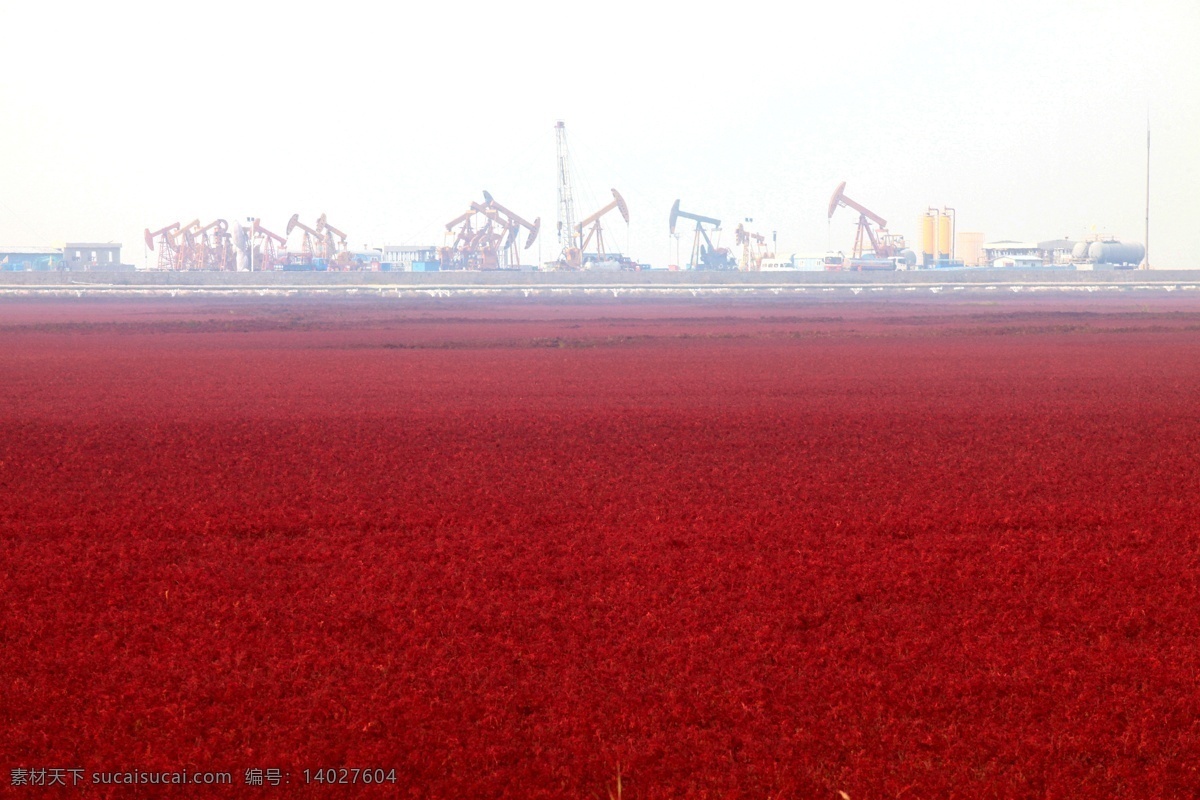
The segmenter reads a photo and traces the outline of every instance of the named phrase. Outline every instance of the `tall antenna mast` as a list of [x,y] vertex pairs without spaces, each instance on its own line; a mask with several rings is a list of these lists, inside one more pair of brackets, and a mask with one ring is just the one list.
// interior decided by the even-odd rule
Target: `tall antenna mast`
[[564,122],[560,119],[556,124],[558,182],[558,240],[561,252],[565,254],[571,249],[576,248],[577,239],[573,198],[570,179],[569,157]]
[[1149,111],[1147,111],[1147,151],[1146,174],[1146,198],[1145,221],[1145,255],[1142,269],[1151,269],[1149,254],[1149,228],[1150,206],[1150,128]]

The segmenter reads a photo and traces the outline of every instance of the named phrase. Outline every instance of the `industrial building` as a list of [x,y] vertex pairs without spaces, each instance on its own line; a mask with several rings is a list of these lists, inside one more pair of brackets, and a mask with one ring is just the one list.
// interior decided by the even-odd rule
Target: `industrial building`
[[95,269],[110,270],[131,269],[131,266],[122,266],[120,257],[121,243],[67,243],[62,252],[62,261],[64,269],[71,270],[91,270]]
[[0,248],[0,271],[24,271],[57,269],[61,263],[62,257],[62,250],[55,248],[25,246],[23,247],[6,247]]
[[984,244],[983,249],[984,263],[989,266],[1002,266],[1039,267],[1045,264],[1042,252],[1037,243],[1008,240],[1001,240]]
[[382,250],[381,269],[385,271],[437,271],[439,264],[438,247],[434,245],[422,246],[400,245],[385,245]]
[[1042,241],[1037,244],[1042,255],[1045,265],[1065,266],[1070,264],[1073,250],[1077,242],[1068,238]]

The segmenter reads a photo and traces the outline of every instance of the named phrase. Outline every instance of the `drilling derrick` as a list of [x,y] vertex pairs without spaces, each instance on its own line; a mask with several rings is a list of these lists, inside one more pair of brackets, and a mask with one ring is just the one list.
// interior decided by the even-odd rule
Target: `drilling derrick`
[[180,227],[178,221],[153,232],[152,233],[147,227],[144,235],[147,248],[152,251],[157,250],[157,270],[178,270],[178,248],[175,243],[175,236]]
[[560,252],[559,264],[568,268],[577,269],[582,265],[582,251],[578,244],[577,228],[574,221],[574,205],[570,177],[569,159],[564,122],[560,120],[556,124],[558,183],[558,214],[557,229]]

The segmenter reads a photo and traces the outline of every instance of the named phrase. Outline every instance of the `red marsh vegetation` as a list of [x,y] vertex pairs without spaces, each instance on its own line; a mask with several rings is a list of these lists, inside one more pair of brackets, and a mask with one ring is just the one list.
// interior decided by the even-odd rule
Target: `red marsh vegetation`
[[[243,785],[246,769],[278,768],[295,789],[321,767],[394,770],[396,782],[354,792],[419,797],[601,797],[629,797],[1189,797],[1200,789],[1200,301],[1156,295],[1122,298],[698,303],[2,301],[0,313],[0,786],[18,769],[230,770],[235,784],[213,796],[269,794]],[[309,795],[345,797],[347,787],[309,784]],[[134,796],[126,787],[94,787],[97,796]]]

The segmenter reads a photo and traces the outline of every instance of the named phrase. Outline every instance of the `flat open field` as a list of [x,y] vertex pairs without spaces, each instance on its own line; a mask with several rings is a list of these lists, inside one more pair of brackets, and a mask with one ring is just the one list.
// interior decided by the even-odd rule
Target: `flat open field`
[[[9,792],[15,769],[83,769],[78,789],[20,789],[20,796],[284,796],[285,789],[245,786],[247,769],[279,769],[291,792],[308,796],[598,798],[621,797],[936,798],[1196,797],[1200,780],[1200,298],[1166,293],[1117,297],[676,302],[0,300],[0,787]],[[233,786],[208,789],[92,785],[95,771],[230,771]],[[313,784],[318,768],[391,769],[396,782],[370,787]]]

